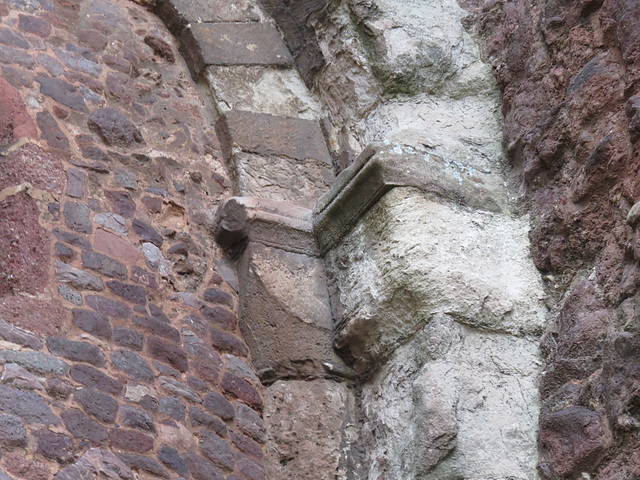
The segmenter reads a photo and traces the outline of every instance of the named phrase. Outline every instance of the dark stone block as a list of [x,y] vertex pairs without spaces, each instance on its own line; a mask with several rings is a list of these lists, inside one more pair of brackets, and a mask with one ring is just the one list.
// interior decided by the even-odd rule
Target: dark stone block
[[116,295],[128,301],[137,305],[146,305],[146,293],[144,287],[127,284],[117,281],[111,281],[107,282],[107,286],[110,291]]
[[126,266],[121,263],[120,262],[100,253],[88,251],[82,251],[82,261],[84,267],[97,271],[102,274],[111,277],[126,280],[127,278],[127,271]]
[[56,242],[55,247],[55,256],[66,262],[70,262],[75,258],[77,254],[71,249],[67,247],[64,243],[60,242]]
[[113,206],[116,212],[124,217],[128,218],[132,218],[136,210],[136,206],[129,193],[124,191],[119,191],[105,190],[105,194],[107,198]]
[[77,198],[82,198],[84,194],[84,185],[86,178],[86,174],[82,171],[78,169],[74,168],[69,168],[67,171],[67,178],[66,195]]
[[50,97],[64,105],[79,112],[88,113],[88,111],[83,96],[79,93],[77,91],[76,87],[61,79],[52,78],[37,76],[36,81],[41,85],[40,90],[43,95]]
[[179,347],[162,341],[156,337],[150,337],[147,341],[147,348],[150,355],[158,360],[166,363],[182,372],[188,371],[188,361],[185,352]]
[[135,407],[127,406],[122,406],[120,409],[120,424],[126,427],[154,433],[156,430],[155,424],[152,416],[144,410]]
[[88,295],[84,297],[88,306],[98,312],[109,317],[126,319],[131,316],[131,308],[127,305],[121,302],[104,297],[95,295]]
[[[60,128],[56,120],[47,110],[37,113],[37,123],[42,133],[42,135],[50,147],[69,151],[69,142],[67,138]],[[81,197],[81,195],[70,195],[76,197]]]
[[88,363],[100,367],[106,365],[106,357],[98,347],[85,342],[80,342],[72,341],[59,337],[50,337],[45,341],[50,352],[54,355],[69,359],[70,360]]
[[202,315],[210,322],[226,330],[233,330],[237,325],[237,315],[223,307],[215,306],[217,307],[212,307],[204,306],[201,311]]
[[37,439],[37,451],[45,457],[56,461],[62,464],[67,464],[74,460],[74,449],[73,440],[69,437],[65,435],[44,430],[36,432],[33,434]]
[[181,50],[194,77],[196,79],[204,68],[211,65],[263,65],[279,67],[285,67],[293,65],[293,60],[278,31],[268,23],[193,23],[189,29],[184,29],[180,36]]
[[144,146],[145,142],[138,128],[126,117],[123,114],[112,108],[102,108],[95,111],[90,115],[88,123],[89,129],[99,135],[102,140],[109,146],[129,147]]
[[63,242],[80,248],[84,250],[92,250],[91,243],[85,238],[79,235],[70,232],[66,232],[57,228],[53,230],[53,232],[57,239]]
[[248,349],[244,342],[233,335],[216,329],[210,329],[210,339],[213,346],[221,351],[225,351],[246,357],[248,354]]
[[43,38],[47,38],[51,34],[52,30],[51,25],[47,21],[42,18],[30,15],[24,15],[20,14],[19,17],[18,28],[23,31],[36,35]]
[[13,343],[28,347],[33,350],[41,350],[44,344],[41,339],[40,339],[32,333],[15,326],[1,319],[0,320],[0,338]]
[[132,223],[132,227],[135,232],[139,235],[142,241],[147,241],[152,243],[158,247],[161,247],[163,243],[163,239],[161,235],[150,225],[138,219],[134,219]]
[[67,201],[65,202],[63,216],[64,214],[65,223],[67,227],[78,232],[85,233],[92,233],[92,227],[89,215],[89,208],[84,204],[76,202]]
[[22,421],[19,417],[12,415],[0,414],[0,447],[4,449],[10,449],[20,447],[25,447],[27,444],[27,431]]
[[160,461],[173,470],[184,477],[188,477],[189,471],[185,462],[180,455],[177,450],[166,446],[161,448],[158,452],[158,457]]
[[119,428],[114,428],[109,431],[109,443],[112,448],[120,449],[140,453],[144,453],[150,451],[153,447],[154,443],[153,438],[134,430],[127,430]]
[[135,316],[133,321],[136,325],[151,333],[165,338],[174,342],[180,342],[180,332],[166,323],[154,317],[147,316],[143,317]]
[[219,289],[206,289],[204,292],[204,300],[211,303],[227,305],[228,307],[233,308],[233,297],[229,294]]
[[115,399],[108,395],[89,388],[85,388],[77,391],[74,396],[74,400],[81,405],[84,411],[89,414],[106,423],[114,423],[118,409],[118,405]]
[[208,414],[202,410],[196,407],[189,407],[189,415],[191,426],[196,427],[202,426],[215,432],[222,437],[226,436],[227,432],[226,425],[218,418]]
[[264,468],[252,459],[246,455],[242,454],[237,454],[236,459],[238,470],[243,474],[246,479],[251,480],[266,480],[266,472]]
[[91,419],[79,410],[72,409],[62,412],[62,419],[73,437],[78,439],[87,440],[95,445],[102,445],[109,437],[105,428],[97,422]]
[[87,310],[77,309],[73,309],[72,314],[72,321],[75,326],[97,337],[111,340],[112,336],[112,328],[108,317],[99,313],[94,312]]
[[74,389],[69,385],[60,379],[58,378],[49,378],[46,382],[46,391],[49,396],[55,399],[66,400],[73,393]]
[[224,477],[214,464],[193,453],[184,454],[183,457],[192,476],[196,480],[224,480]]
[[17,47],[23,49],[29,49],[30,45],[20,33],[10,29],[2,28],[0,31],[0,43],[8,46]]
[[224,390],[233,394],[241,400],[251,405],[258,407],[262,407],[262,400],[259,393],[249,382],[226,371],[221,382],[221,386]]
[[157,277],[153,274],[139,267],[134,265],[131,269],[131,280],[137,283],[145,285],[154,290],[158,290],[160,287]]
[[200,451],[210,461],[220,467],[227,470],[234,470],[235,466],[234,454],[232,448],[228,445],[226,441],[214,433],[205,431],[202,431],[200,437]]
[[42,397],[35,392],[18,390],[4,385],[0,386],[0,411],[6,414],[17,416],[25,423],[29,424],[34,423],[38,423],[46,425],[59,424],[59,420],[53,413]]
[[104,284],[101,279],[97,276],[79,269],[73,267],[60,261],[56,261],[56,279],[61,282],[69,284],[79,290],[89,290],[100,291],[104,289]]
[[241,431],[258,442],[264,443],[266,436],[266,430],[262,419],[258,413],[249,407],[239,402],[234,402],[234,408],[236,412],[236,422]]
[[123,387],[119,381],[109,376],[97,369],[88,365],[79,364],[71,366],[70,374],[73,379],[87,387],[93,388],[104,392],[111,395],[119,395],[122,391]]
[[118,350],[111,353],[111,359],[116,368],[120,369],[134,378],[146,380],[153,380],[155,376],[152,370],[144,358],[134,352],[126,350]]
[[151,458],[139,455],[129,454],[120,454],[119,456],[129,468],[135,471],[139,471],[146,472],[159,477],[167,479],[171,477],[169,474],[158,462]]
[[258,459],[262,459],[264,455],[261,445],[244,435],[240,433],[235,432],[231,432],[231,438],[234,445],[241,451]]
[[12,64],[16,64],[30,69],[34,67],[35,61],[32,56],[24,52],[25,51],[15,49],[10,47],[0,46],[0,61],[3,65]]
[[164,397],[160,399],[160,411],[165,414],[178,421],[183,422],[186,416],[186,407],[181,401],[176,398],[172,397]]
[[114,327],[113,332],[113,338],[115,343],[121,346],[130,348],[136,350],[141,350],[143,346],[144,340],[144,336],[139,332],[127,328],[121,327]]
[[215,392],[210,392],[205,399],[204,404],[205,408],[212,413],[216,415],[224,420],[229,420],[229,421],[234,419],[234,410],[231,404],[224,396],[219,393]]

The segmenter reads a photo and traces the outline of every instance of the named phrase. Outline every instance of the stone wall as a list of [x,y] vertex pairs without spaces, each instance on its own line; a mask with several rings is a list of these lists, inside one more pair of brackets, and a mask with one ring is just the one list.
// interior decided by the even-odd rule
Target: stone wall
[[146,478],[265,479],[262,463],[265,429],[261,418],[264,390],[250,363],[250,353],[238,328],[238,282],[233,268],[225,262],[210,232],[215,206],[232,192],[212,114],[203,101],[172,36],[156,15],[129,1],[112,0],[60,1],[9,0],[0,3],[0,224],[3,232],[0,236],[0,479]]
[[532,228],[531,235],[533,261],[543,273],[554,314],[541,343],[548,363],[541,384],[542,412],[539,437],[543,455],[540,470],[544,478],[626,479],[640,476],[640,454],[637,443],[638,338],[637,319],[638,263],[636,202],[640,199],[638,176],[638,86],[640,59],[638,37],[640,30],[637,2],[620,0],[568,2],[548,1],[532,2],[460,2],[471,13],[465,24],[483,40],[483,56],[491,63],[503,95],[504,143],[508,150],[512,189],[520,194],[522,207],[531,213]]
[[0,479],[146,478],[307,479],[629,479],[639,475],[637,386],[638,188],[638,21],[632,0],[579,1],[290,0],[0,0],[0,257]]

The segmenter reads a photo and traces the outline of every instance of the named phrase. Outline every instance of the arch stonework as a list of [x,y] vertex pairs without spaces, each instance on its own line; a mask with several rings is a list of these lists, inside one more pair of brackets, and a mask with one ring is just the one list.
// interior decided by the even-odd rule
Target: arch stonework
[[640,475],[637,408],[636,249],[637,183],[637,24],[633,1],[561,2],[418,0],[0,0],[0,212],[0,479],[372,479],[628,479]]

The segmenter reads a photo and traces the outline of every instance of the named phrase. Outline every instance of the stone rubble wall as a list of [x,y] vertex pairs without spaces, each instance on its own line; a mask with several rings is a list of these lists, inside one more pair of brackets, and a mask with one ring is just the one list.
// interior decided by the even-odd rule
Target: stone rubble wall
[[251,365],[251,355],[238,326],[238,279],[212,238],[211,225],[216,205],[231,194],[231,183],[212,113],[208,111],[178,49],[178,43],[156,15],[132,2],[122,0],[9,0],[0,2],[0,328],[0,478],[29,480],[97,478],[122,479],[177,478],[247,480],[266,479],[263,463],[266,432],[262,417],[264,390]]

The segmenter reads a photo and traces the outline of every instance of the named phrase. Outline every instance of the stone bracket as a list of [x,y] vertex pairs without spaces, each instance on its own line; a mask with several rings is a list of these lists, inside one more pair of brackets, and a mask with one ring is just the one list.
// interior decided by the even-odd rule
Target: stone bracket
[[407,146],[375,143],[368,146],[357,159],[355,163],[338,175],[331,189],[318,200],[313,216],[313,223],[320,249],[323,255],[340,241],[356,223],[382,196],[395,187],[414,187],[424,192],[433,194],[451,201],[479,209],[494,212],[505,212],[507,208],[507,199],[504,192],[503,181],[498,175],[488,172],[482,172],[455,162],[448,161],[439,156]]
[[214,235],[216,240],[221,246],[240,253],[248,242],[256,242],[268,246],[296,253],[317,257],[319,253],[312,230],[311,217],[311,210],[285,203],[256,197],[231,197],[223,202],[217,210],[214,222]]

